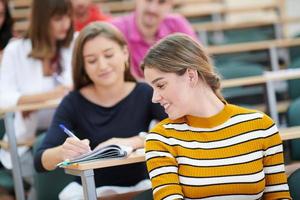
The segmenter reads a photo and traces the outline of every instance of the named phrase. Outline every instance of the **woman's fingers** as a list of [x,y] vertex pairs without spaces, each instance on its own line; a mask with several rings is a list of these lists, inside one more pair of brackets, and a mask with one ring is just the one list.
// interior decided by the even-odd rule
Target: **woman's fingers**
[[68,137],[65,142],[62,146],[62,150],[64,159],[69,158],[67,159],[71,159],[80,155],[87,153],[91,151],[91,149],[89,145],[89,141],[85,139],[86,140],[79,140],[76,138]]

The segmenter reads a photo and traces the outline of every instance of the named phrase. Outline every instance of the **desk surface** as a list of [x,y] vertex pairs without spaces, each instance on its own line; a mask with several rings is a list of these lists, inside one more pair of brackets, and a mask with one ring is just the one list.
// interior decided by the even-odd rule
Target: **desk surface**
[[20,105],[12,107],[11,107],[0,109],[0,115],[5,113],[19,111],[28,111],[44,109],[55,108],[57,107],[61,100],[62,99],[58,99],[56,100],[51,100],[40,103],[28,104]]
[[144,162],[145,160],[145,154],[140,152],[138,153],[134,152],[125,158],[106,159],[105,159],[93,161],[91,162],[79,163],[64,167],[65,169],[80,170],[84,170],[102,168],[115,166],[129,164],[133,163]]
[[230,22],[218,22],[198,23],[193,23],[192,25],[195,30],[204,31],[215,31],[226,30],[237,29],[250,28],[262,26],[277,24],[298,23],[300,22],[300,17],[284,17],[286,18],[262,19],[253,19],[255,20],[249,19],[248,21]]
[[300,77],[300,69],[290,69],[286,70],[281,70],[269,72],[267,72],[264,74],[260,76],[251,76],[247,77],[230,79],[222,80],[221,83],[221,87],[224,88],[234,87],[241,86],[245,86],[263,84],[268,82],[266,81],[279,81],[295,79],[299,79]]

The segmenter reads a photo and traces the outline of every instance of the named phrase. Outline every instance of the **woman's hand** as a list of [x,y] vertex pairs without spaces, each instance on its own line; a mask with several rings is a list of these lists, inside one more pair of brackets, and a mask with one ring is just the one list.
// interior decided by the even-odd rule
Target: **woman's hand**
[[68,137],[62,145],[61,150],[61,152],[62,160],[71,159],[72,159],[81,155],[87,153],[91,151],[89,144],[90,143],[88,139],[80,140],[79,140],[76,138],[72,137]]
[[50,99],[58,99],[63,97],[70,92],[71,88],[66,86],[60,85],[58,86],[57,86],[52,90],[48,93],[50,93]]
[[133,136],[135,137],[125,138],[112,138],[106,141],[99,144],[96,148],[101,148],[110,145],[118,145],[129,146],[133,148],[133,149],[142,148],[144,145],[144,141],[138,136]]

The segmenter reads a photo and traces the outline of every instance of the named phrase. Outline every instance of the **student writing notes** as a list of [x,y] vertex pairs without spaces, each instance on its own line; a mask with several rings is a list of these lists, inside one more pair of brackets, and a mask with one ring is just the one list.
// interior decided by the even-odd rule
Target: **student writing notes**
[[[163,119],[165,114],[160,106],[151,102],[151,89],[146,83],[135,83],[129,72],[129,54],[125,40],[121,33],[112,25],[99,22],[94,22],[85,27],[80,33],[76,41],[73,54],[73,74],[74,90],[66,96],[58,107],[52,123],[42,144],[35,156],[35,166],[38,171],[53,170],[58,163],[66,159],[72,159],[89,151],[98,147],[114,144],[131,146],[134,149],[143,147],[144,143],[143,139],[137,135],[142,131],[148,131],[149,122],[153,119]],[[147,189],[150,185],[150,181],[148,180],[146,168],[144,162],[135,164],[113,167],[95,170],[95,183],[102,196],[107,195],[102,186],[112,186],[123,189],[114,192],[132,192],[138,189]],[[79,178],[76,183],[72,183],[61,193],[60,198],[65,199],[83,198],[82,190]],[[73,137],[69,137],[60,129],[59,124],[63,124],[75,134],[80,140]],[[79,191],[78,196],[69,196],[74,195],[73,191]],[[111,187],[107,187],[111,191]]]
[[147,165],[152,184],[154,200],[169,199],[193,199],[214,200],[245,199],[249,200],[260,199],[272,200],[277,199],[291,199],[285,173],[282,143],[276,126],[272,120],[263,113],[229,104],[225,102],[219,92],[220,82],[206,53],[201,45],[185,34],[175,34],[164,39],[154,46],[148,53],[143,64],[146,81],[154,88],[152,102],[161,103],[169,117],[152,129],[146,138],[146,153]]

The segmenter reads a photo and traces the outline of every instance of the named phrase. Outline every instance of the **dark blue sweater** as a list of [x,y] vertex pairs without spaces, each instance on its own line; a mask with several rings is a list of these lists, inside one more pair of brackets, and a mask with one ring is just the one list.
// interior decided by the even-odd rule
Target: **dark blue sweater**
[[[91,102],[81,95],[78,91],[74,91],[68,94],[63,100],[57,109],[51,125],[48,130],[45,139],[35,155],[35,167],[38,172],[47,171],[43,167],[41,161],[41,154],[47,149],[63,144],[68,136],[59,128],[59,124],[63,124],[69,129],[73,131],[78,138],[82,139],[86,138],[90,140],[90,145],[92,149],[100,143],[105,141],[113,137],[125,138],[135,136],[142,131],[148,131],[149,122],[153,119],[161,120],[166,117],[162,107],[151,102],[152,95],[152,91],[150,87],[143,83],[138,83],[129,95],[112,107],[103,107]],[[95,181],[97,187],[107,185],[130,186],[148,177],[144,162],[143,163],[132,164],[95,170]]]

